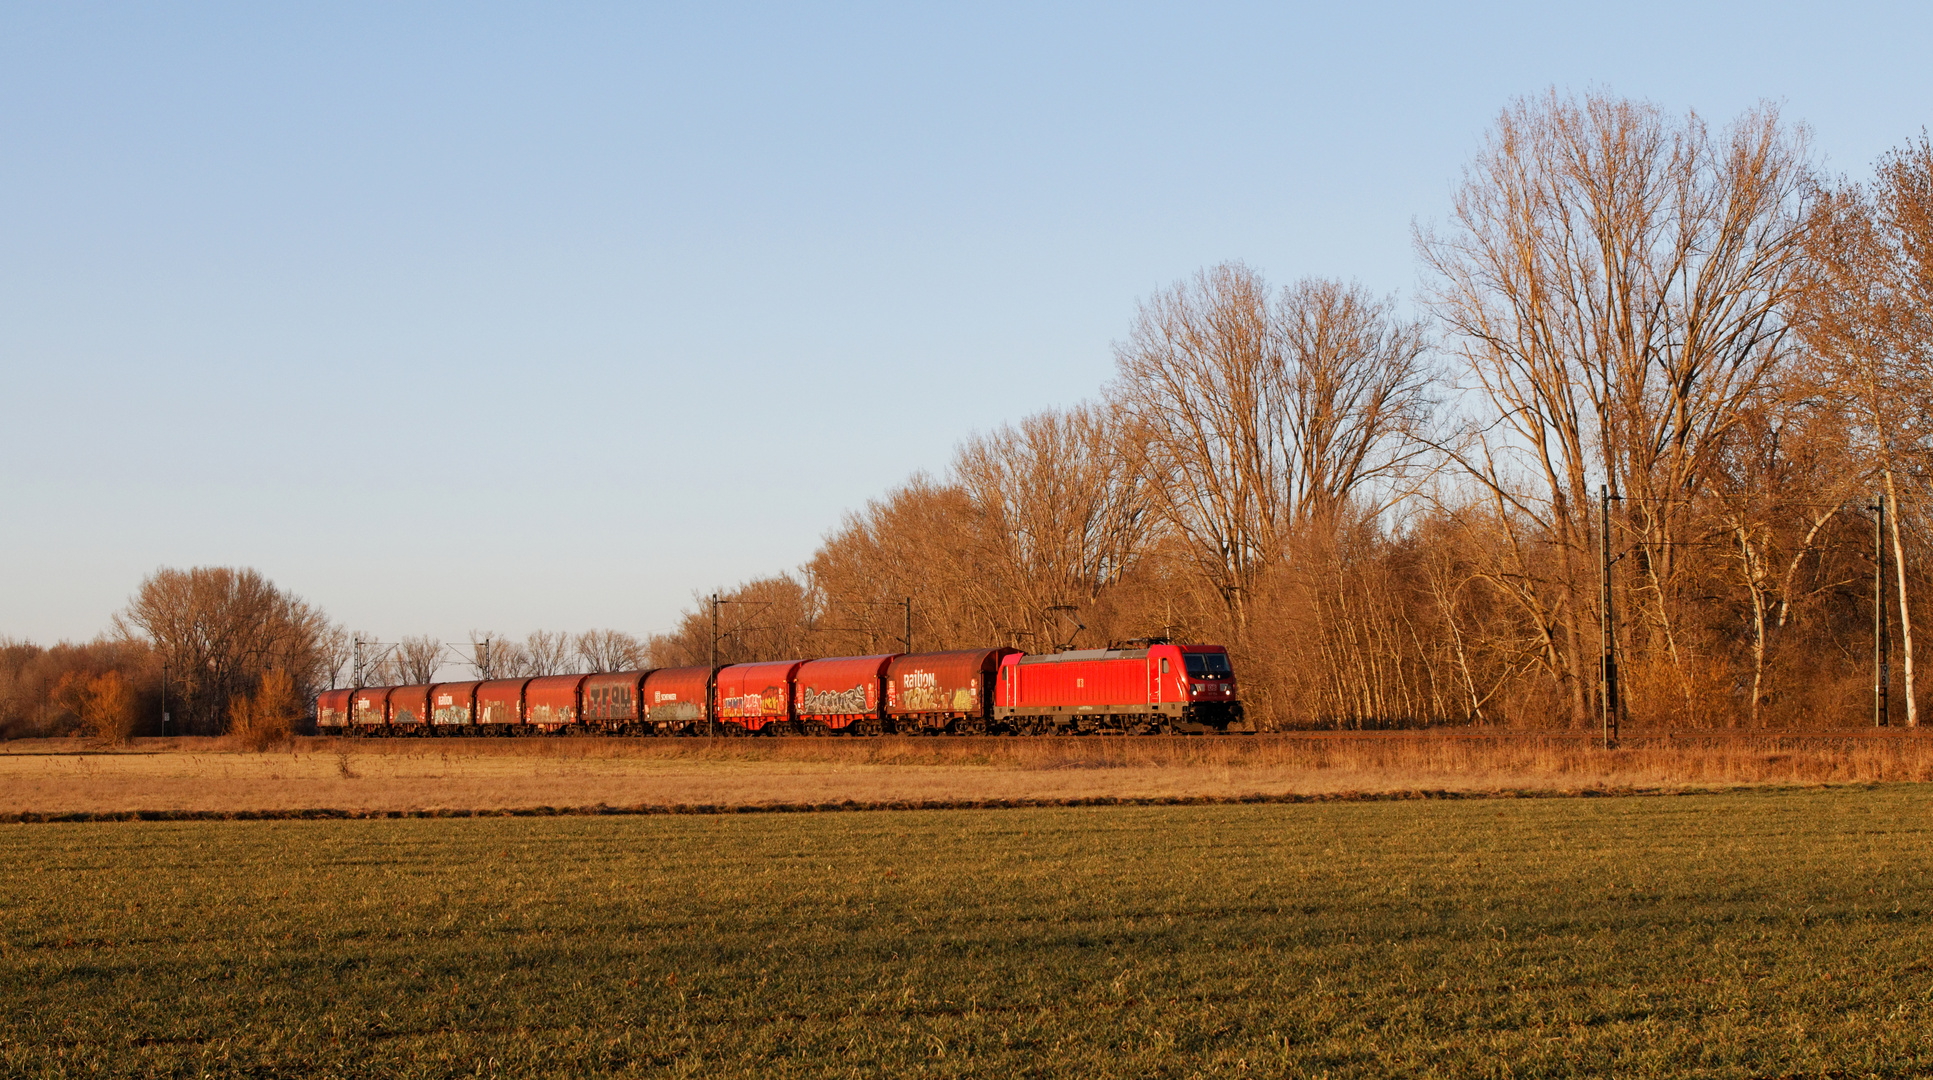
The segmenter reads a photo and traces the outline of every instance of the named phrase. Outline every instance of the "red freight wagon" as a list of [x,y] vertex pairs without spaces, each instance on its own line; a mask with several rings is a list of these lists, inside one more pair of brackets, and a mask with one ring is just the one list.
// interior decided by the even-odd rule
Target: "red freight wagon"
[[1085,650],[1038,656],[1009,656],[1001,663],[993,713],[997,723],[1024,732],[1118,730],[1175,730],[1199,732],[1253,729],[1245,722],[1224,648],[1163,644],[1135,650]]
[[316,724],[319,733],[337,732],[348,725],[354,694],[352,689],[339,689],[322,692],[318,695],[316,709]]
[[1004,657],[1019,653],[1014,649],[1002,648],[902,655],[892,658],[887,670],[886,711],[901,734],[947,730],[956,733],[984,733],[996,670]]
[[514,725],[521,724],[523,713],[523,691],[528,679],[504,679],[482,682],[476,690],[474,710],[475,724],[506,733],[514,730]]
[[794,676],[797,697],[796,710],[805,734],[823,734],[829,731],[850,731],[855,734],[878,734],[882,729],[882,680],[891,655],[823,659],[802,663]]
[[641,690],[641,711],[649,732],[706,734],[708,719],[706,709],[712,683],[713,669],[708,666],[652,670],[644,678]]
[[595,673],[585,678],[580,691],[581,703],[580,722],[600,730],[627,733],[633,731],[640,720],[641,685],[645,672]]
[[430,694],[430,715],[432,727],[471,726],[475,723],[475,694],[481,682],[471,682],[437,684],[432,686]]
[[382,727],[388,724],[387,705],[390,687],[370,687],[354,690],[351,705],[351,725],[360,728]]
[[558,675],[532,679],[524,689],[524,722],[552,732],[576,723],[579,715],[579,689],[585,677],[581,675]]
[[391,726],[420,729],[427,725],[429,720],[429,685],[412,685],[392,688],[389,697],[389,722]]
[[803,662],[797,661],[774,662],[734,665],[720,668],[716,676],[714,694],[715,716],[721,725],[731,725],[748,732],[762,732],[770,726],[775,734],[789,732],[794,725],[793,678]]

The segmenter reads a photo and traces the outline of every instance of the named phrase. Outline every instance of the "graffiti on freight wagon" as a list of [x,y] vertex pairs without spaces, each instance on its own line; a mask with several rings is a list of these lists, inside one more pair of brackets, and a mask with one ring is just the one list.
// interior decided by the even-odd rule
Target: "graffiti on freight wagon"
[[809,687],[801,689],[800,700],[800,713],[810,715],[831,715],[869,712],[868,689],[862,685],[842,691],[821,691]]
[[528,714],[525,722],[540,725],[563,725],[573,723],[576,718],[576,711],[573,706],[538,703],[528,705]]
[[966,686],[947,687],[941,684],[937,673],[916,669],[901,674],[897,681],[888,688],[894,691],[892,705],[896,709],[914,712],[973,712],[979,709],[980,690],[978,676],[971,678]]
[[747,691],[737,695],[726,697],[721,700],[722,714],[735,716],[780,715],[786,712],[787,701],[786,689],[782,686],[766,687],[762,692]]
[[583,694],[585,719],[620,720],[632,715],[634,706],[631,686],[626,685],[587,687]]
[[459,701],[454,694],[444,693],[436,696],[432,714],[432,722],[439,725],[468,724],[471,718],[471,705],[467,697]]
[[680,723],[704,719],[703,703],[696,701],[682,701],[677,692],[654,691],[644,709],[646,717],[656,723]]

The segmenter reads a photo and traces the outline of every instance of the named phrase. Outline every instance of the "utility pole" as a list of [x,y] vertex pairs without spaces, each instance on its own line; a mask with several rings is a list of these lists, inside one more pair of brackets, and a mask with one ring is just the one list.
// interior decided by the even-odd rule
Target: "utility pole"
[[909,654],[913,652],[912,641],[912,600],[909,596],[904,598],[905,618],[904,652]]
[[1601,512],[1600,535],[1601,563],[1601,639],[1602,643],[1601,682],[1602,732],[1605,749],[1611,749],[1617,744],[1620,708],[1615,648],[1615,623],[1613,609],[1612,567],[1614,561],[1611,554],[1609,506],[1611,499],[1607,484],[1601,485]]
[[170,718],[168,710],[169,666],[168,662],[164,660],[161,687],[161,736],[166,737],[169,733],[169,724]]
[[1883,534],[1886,509],[1884,492],[1879,492],[1874,495],[1874,504],[1870,507],[1874,512],[1875,574],[1874,607],[1874,726],[1886,726],[1888,718],[1888,693],[1890,681],[1888,629],[1884,581],[1885,555]]
[[715,682],[719,665],[719,616],[720,598],[716,592],[711,599],[712,631],[711,663],[712,674],[708,680],[706,703],[707,733],[708,737],[715,736],[715,707],[717,691]]
[[364,681],[362,642],[359,635],[353,637],[353,679],[355,688],[359,689],[363,687]]

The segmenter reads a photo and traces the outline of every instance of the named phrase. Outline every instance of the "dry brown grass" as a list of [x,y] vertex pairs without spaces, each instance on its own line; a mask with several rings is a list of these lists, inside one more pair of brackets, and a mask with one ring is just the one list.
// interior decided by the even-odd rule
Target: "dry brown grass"
[[1574,736],[1408,733],[1388,735],[1323,734],[1217,738],[693,739],[363,740],[300,737],[276,752],[250,752],[236,739],[143,739],[115,749],[68,739],[0,743],[0,812],[232,811],[318,809],[361,811],[613,806],[640,807],[1203,798],[1414,792],[1582,791],[1933,780],[1933,738],[1901,734],[1840,733],[1739,735],[1708,733],[1642,737],[1610,753]]

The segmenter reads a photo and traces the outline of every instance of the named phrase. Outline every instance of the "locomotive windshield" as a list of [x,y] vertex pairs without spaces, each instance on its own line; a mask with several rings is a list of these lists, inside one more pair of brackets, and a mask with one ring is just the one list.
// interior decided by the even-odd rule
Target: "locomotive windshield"
[[1185,653],[1184,658],[1185,666],[1189,677],[1202,677],[1227,676],[1231,674],[1231,669],[1226,655],[1221,653]]

